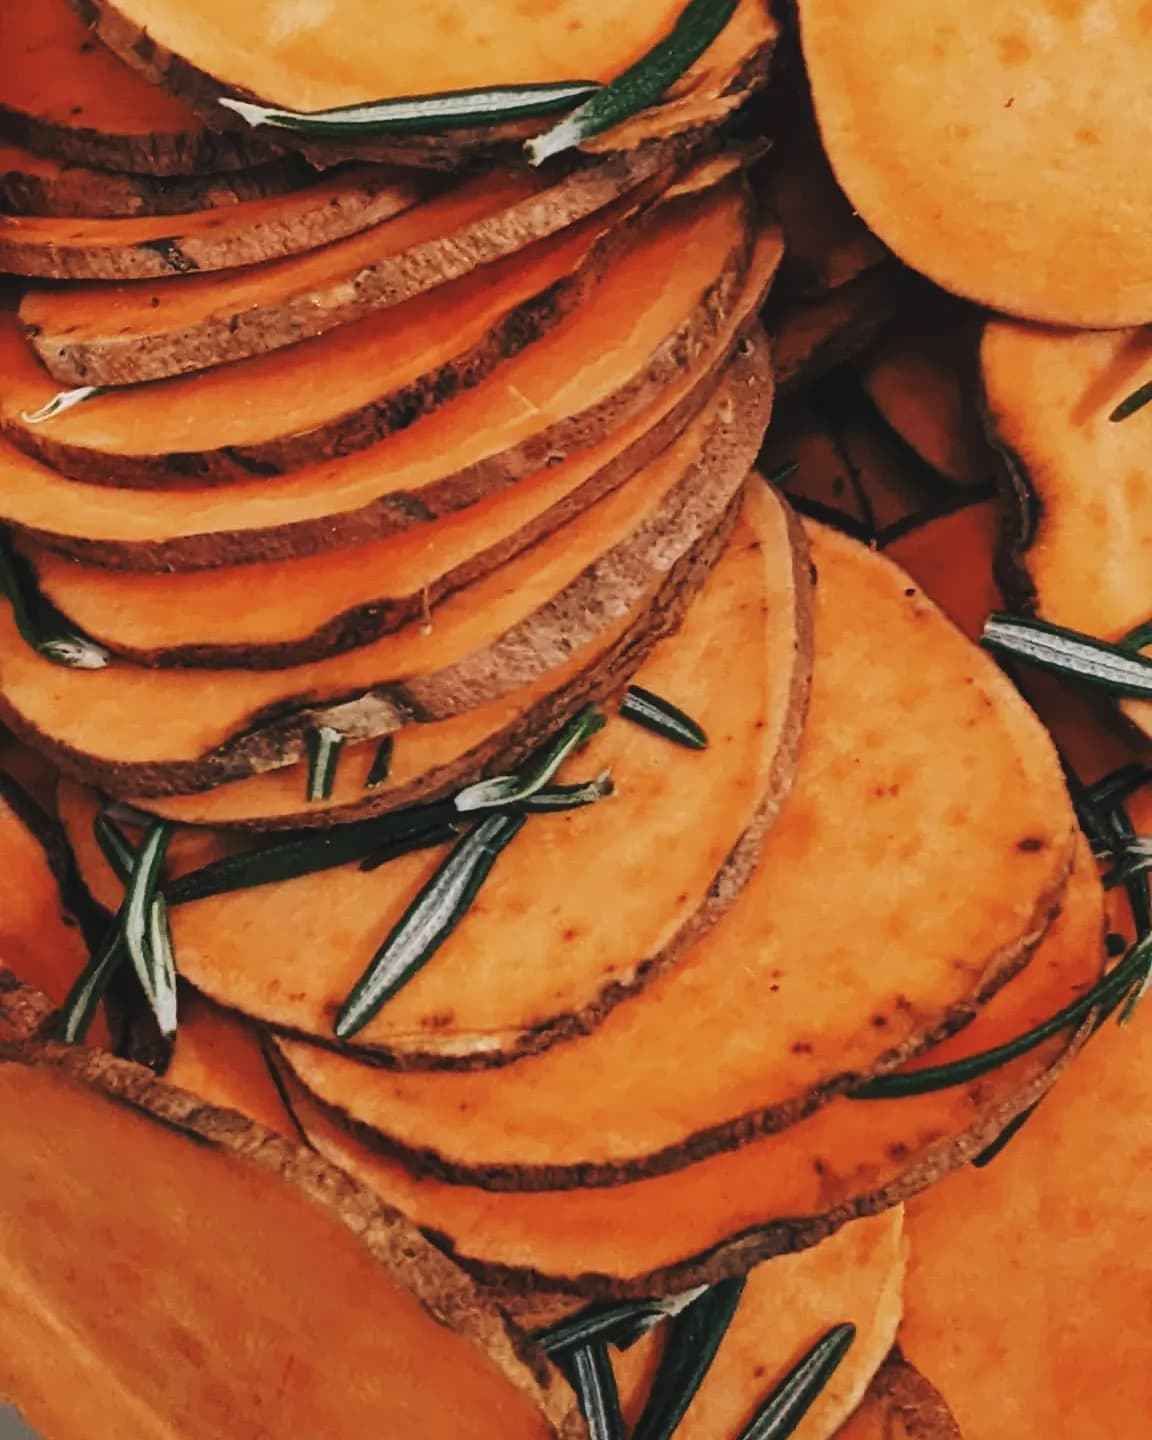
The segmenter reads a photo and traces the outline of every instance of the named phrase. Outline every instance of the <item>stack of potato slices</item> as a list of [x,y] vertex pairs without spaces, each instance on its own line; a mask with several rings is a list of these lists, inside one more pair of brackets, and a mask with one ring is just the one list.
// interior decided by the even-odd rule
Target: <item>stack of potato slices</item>
[[[840,0],[805,0],[785,19],[760,0],[525,6],[443,0],[389,17],[357,0],[293,6],[213,0],[0,1],[0,860],[0,1259],[0,1391],[50,1440],[90,1440],[94,1404],[115,1440],[306,1436],[449,1440],[968,1440],[1089,1435],[1106,1402],[1125,1436],[1150,1403],[1135,1347],[1120,1383],[1107,1373],[1110,1322],[1146,1302],[1145,1266],[1100,1258],[1088,1116],[1107,1106],[1114,1233],[1130,1258],[1143,1214],[1133,1127],[1152,952],[1147,744],[1152,686],[1140,485],[1148,349],[1142,332],[1040,329],[1146,321],[1127,249],[1114,258],[1125,307],[1011,252],[975,268],[938,217],[942,200],[878,174],[899,108],[870,89],[908,5],[881,0],[849,56]],[[942,29],[913,89],[937,77],[936,134],[970,73]],[[1065,1330],[1043,1297],[1056,1274],[1086,1313]],[[995,126],[971,140],[964,183],[975,187]]]

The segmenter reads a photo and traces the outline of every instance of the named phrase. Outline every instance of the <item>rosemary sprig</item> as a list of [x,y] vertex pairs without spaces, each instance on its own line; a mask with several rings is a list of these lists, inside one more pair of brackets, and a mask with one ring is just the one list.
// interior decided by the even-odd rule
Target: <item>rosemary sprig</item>
[[464,89],[419,96],[411,96],[302,113],[225,97],[219,102],[252,126],[267,126],[320,137],[349,138],[411,133],[432,134],[464,127],[485,126],[549,115],[582,102],[601,89],[595,81],[574,80],[558,82]]
[[589,1307],[537,1333],[534,1338],[545,1352],[554,1358],[594,1341],[604,1341],[620,1349],[629,1347],[655,1326],[679,1313],[707,1291],[707,1287],[700,1286],[678,1296],[630,1301],[607,1302]]
[[670,1440],[695,1398],[711,1367],[738,1308],[745,1286],[744,1277],[722,1281],[700,1296],[671,1322],[665,1347],[648,1400],[633,1432],[632,1440]]
[[40,593],[30,570],[15,553],[6,532],[0,532],[0,592],[7,597],[12,607],[15,624],[22,639],[45,659],[68,668],[95,670],[105,668],[109,660],[108,652],[80,632]]
[[35,411],[22,413],[21,418],[24,423],[30,425],[38,425],[55,419],[82,404],[107,392],[109,387],[87,386],[59,393]]
[[526,816],[505,814],[489,817],[459,841],[426,886],[421,890],[375,955],[372,962],[339,1012],[333,1029],[339,1039],[348,1040],[365,1027],[379,1012],[383,1005],[431,959],[464,917],[500,854],[522,829]]
[[842,1362],[855,1340],[856,1330],[852,1323],[843,1323],[830,1330],[805,1356],[765,1401],[747,1428],[741,1434],[738,1440],[785,1440],[793,1434]]
[[617,78],[596,91],[581,106],[554,127],[527,143],[526,149],[531,163],[535,166],[618,125],[656,103],[717,39],[736,11],[738,0],[689,0],[671,32]]
[[568,758],[585,745],[606,723],[604,713],[597,706],[588,705],[571,719],[554,740],[537,753],[519,774],[498,776],[476,783],[459,792],[455,798],[456,807],[461,813],[507,807],[530,799],[547,786]]
[[373,789],[378,787],[390,777],[393,761],[395,744],[393,735],[386,735],[379,743],[365,781],[365,789]]
[[588,1427],[590,1440],[624,1440],[625,1433],[616,1381],[606,1347],[601,1341],[578,1347],[568,1356],[567,1369]]
[[165,1039],[174,1037],[177,1026],[177,1001],[175,968],[165,900],[158,892],[161,868],[172,833],[171,823],[162,821],[155,824],[145,837],[136,856],[125,894],[121,921],[124,941],[142,987]]
[[121,927],[117,921],[112,926],[106,940],[94,953],[72,987],[56,1020],[56,1037],[65,1044],[77,1044],[83,1041],[99,1006],[114,978],[129,958]]
[[306,798],[311,803],[326,801],[332,796],[339,759],[345,744],[345,737],[340,731],[328,726],[321,726],[307,733],[306,742],[308,761],[308,771],[306,787]]
[[1108,418],[1112,422],[1120,422],[1130,417],[1145,407],[1152,399],[1152,381],[1143,384],[1115,407],[1110,413]]
[[1000,1155],[1023,1128],[1039,1107],[1040,1102],[1036,1102],[1014,1117],[995,1140],[970,1161],[973,1169],[984,1169]]
[[122,830],[104,808],[97,815],[93,824],[93,834],[109,866],[122,884],[127,885],[135,863],[136,852]]
[[1152,645],[1152,621],[1147,621],[1135,627],[1123,636],[1118,643],[1119,647],[1127,651],[1138,652],[1148,645]]
[[708,745],[707,735],[699,725],[680,708],[640,686],[629,686],[619,708],[620,716],[684,747],[699,751],[706,749]]
[[986,622],[982,643],[993,651],[1024,660],[1041,668],[1097,686],[1116,694],[1139,698],[1152,698],[1152,661],[1116,645],[1035,619],[995,614]]

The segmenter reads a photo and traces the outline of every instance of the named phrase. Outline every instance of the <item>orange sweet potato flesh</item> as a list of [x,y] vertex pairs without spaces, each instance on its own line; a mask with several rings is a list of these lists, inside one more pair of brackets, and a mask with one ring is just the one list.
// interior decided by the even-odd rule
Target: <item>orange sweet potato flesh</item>
[[209,131],[186,104],[146,83],[94,41],[68,0],[4,0],[0,21],[4,44],[0,59],[0,133],[68,162],[157,175],[184,175],[238,168],[264,149],[259,143],[238,135],[222,136]]
[[[1152,410],[1143,410],[1118,423],[1108,420],[1113,409],[1147,381],[1152,363],[1152,334],[1145,330],[1068,334],[994,321],[987,326],[980,355],[991,427],[1023,487],[1034,497],[1032,531],[1015,557],[1036,612],[1044,619],[1111,641],[1152,617],[1152,579],[1147,561],[1152,544],[1152,510],[1146,502],[1147,447]],[[1145,735],[1152,735],[1152,709],[1144,702],[1125,701],[1122,710]]]
[[622,616],[631,616],[630,633],[639,641],[662,634],[666,606],[694,593],[707,574],[707,564],[724,541],[767,418],[772,387],[753,359],[740,361],[723,391],[665,455],[554,535],[441,606],[431,627],[418,622],[348,654],[274,672],[150,670],[117,661],[98,671],[63,670],[20,642],[10,613],[0,617],[0,705],[19,727],[38,736],[72,773],[126,793],[185,792],[293,762],[305,754],[307,733],[317,725],[328,725],[355,740],[460,714],[535,681],[602,637]]
[[[876,1213],[932,1183],[982,1150],[1013,1116],[1043,1095],[1071,1052],[1063,1038],[973,1084],[917,1098],[865,1103],[838,1098],[793,1127],[659,1178],[610,1187],[546,1193],[496,1193],[417,1174],[289,1077],[293,1107],[311,1141],[327,1156],[369,1185],[489,1281],[516,1291],[529,1286],[595,1295],[642,1295],[684,1288],[745,1270],[759,1259],[809,1246],[857,1215]],[[939,1052],[939,1058],[957,1059],[1005,1042],[1058,1011],[1099,978],[1102,907],[1093,865],[1085,853],[1063,910],[1034,961]],[[337,1108],[355,1099],[355,1093],[328,1097]]]
[[774,353],[781,387],[800,387],[866,351],[876,341],[900,309],[908,283],[897,267],[890,264],[874,267],[824,295],[813,298],[797,296],[782,288],[773,298],[765,318],[774,336]]
[[56,549],[114,567],[141,570],[204,568],[227,563],[309,554],[394,533],[460,508],[592,443],[656,405],[661,393],[689,373],[706,374],[752,318],[780,260],[779,235],[769,230],[759,238],[744,285],[737,284],[738,272],[717,274],[733,247],[730,227],[705,204],[698,223],[685,228],[679,207],[666,206],[663,224],[600,281],[597,306],[585,306],[480,385],[437,409],[435,427],[411,427],[364,451],[281,478],[253,479],[212,490],[130,493],[75,485],[0,440],[0,517],[51,542]]
[[[496,1188],[543,1190],[619,1182],[665,1172],[790,1124],[869,1075],[890,1069],[960,1024],[1030,957],[1064,888],[1074,821],[1049,738],[996,666],[908,586],[904,573],[854,541],[814,527],[811,552],[817,575],[812,696],[795,785],[744,889],[722,919],[636,1003],[619,1007],[594,1033],[502,1071],[481,1075],[355,1074],[354,1063],[330,1051],[286,1042],[288,1058],[305,1086],[331,1099],[339,1088],[350,1114],[440,1174]],[[896,714],[906,722],[879,735],[877,717]],[[829,875],[838,876],[836,905],[824,904]]]
[[92,1434],[87,1374],[99,1371],[107,1433],[156,1440],[213,1440],[222,1435],[418,1433],[439,1439],[578,1436],[571,1395],[548,1367],[517,1353],[518,1339],[464,1276],[374,1198],[311,1155],[231,1113],[220,1111],[106,1055],[24,1043],[0,1051],[0,1128],[7,1158],[0,1186],[0,1234],[7,1274],[0,1309],[0,1391],[17,1402],[34,1425],[61,1440]]
[[243,358],[312,337],[450,281],[582,219],[659,170],[662,154],[646,151],[634,156],[615,157],[558,179],[487,170],[362,233],[300,255],[210,277],[198,276],[35,290],[25,294],[19,313],[34,349],[55,378],[65,385],[138,383]]
[[[680,705],[704,727],[711,745],[701,753],[683,751],[616,716],[567,769],[571,777],[611,770],[619,791],[609,802],[537,821],[502,858],[461,925],[417,978],[357,1037],[357,1044],[404,1064],[500,1064],[600,1021],[604,1013],[669,965],[734,901],[792,779],[805,705],[810,659],[806,614],[809,579],[803,545],[784,509],[765,489],[750,496],[750,513],[676,635],[661,644],[637,674],[637,682]],[[218,1001],[283,1027],[330,1038],[333,1017],[388,929],[442,857],[425,852],[365,873],[355,866],[187,905],[173,913],[182,974]],[[749,665],[738,687],[725,660],[737,642]],[[66,823],[82,843],[90,818],[80,808]],[[588,895],[619,897],[612,905],[588,904]],[[272,942],[263,957],[253,938],[266,934]],[[290,987],[281,983],[284,960],[295,975]],[[656,872],[650,863],[653,852],[666,857]],[[231,945],[243,943],[243,964]]]
[[943,1398],[922,1374],[898,1353],[894,1352],[874,1378],[862,1403],[836,1435],[835,1440],[964,1440]]
[[[208,483],[279,473],[361,449],[431,412],[460,389],[470,388],[589,298],[615,249],[622,244],[623,201],[517,255],[498,260],[445,287],[298,345],[191,375],[101,394],[55,419],[36,424],[25,419],[48,403],[59,388],[26,348],[14,316],[4,350],[7,382],[0,410],[0,424],[15,442],[75,478],[120,486]],[[741,200],[730,192],[724,216],[733,247],[744,249]]]
[[[709,1372],[677,1430],[678,1440],[735,1440],[767,1396],[822,1336],[839,1323],[852,1322],[858,1331],[853,1346],[794,1434],[797,1440],[829,1440],[857,1403],[888,1353],[901,1314],[905,1251],[902,1214],[899,1206],[879,1216],[855,1222],[808,1251],[763,1263],[750,1272],[736,1312]],[[662,1349],[663,1335],[658,1329],[630,1350],[612,1354],[625,1414],[635,1414],[641,1407],[655,1356]]]
[[1142,0],[1120,0],[1108,8],[1107,23],[1095,24],[1085,4],[1027,0],[1006,16],[995,5],[975,9],[963,0],[935,5],[928,25],[913,0],[884,0],[862,11],[845,0],[803,0],[799,7],[804,55],[824,142],[839,180],[866,224],[906,262],[945,288],[997,310],[1055,324],[1102,328],[1146,321],[1152,314],[1152,273],[1145,242],[1152,191],[1131,169],[1132,149],[1149,143],[1152,127],[1141,106],[1152,37]]

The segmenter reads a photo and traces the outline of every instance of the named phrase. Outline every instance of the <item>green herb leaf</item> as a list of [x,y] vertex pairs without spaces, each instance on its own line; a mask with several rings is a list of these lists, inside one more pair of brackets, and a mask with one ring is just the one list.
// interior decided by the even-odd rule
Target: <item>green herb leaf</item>
[[624,1349],[657,1325],[681,1312],[707,1291],[707,1287],[701,1286],[677,1296],[631,1301],[609,1302],[591,1306],[535,1334],[534,1339],[550,1356],[558,1356],[594,1341],[603,1341]]
[[766,475],[767,483],[774,487],[782,486],[799,472],[800,466],[799,461],[794,460],[781,464],[781,465]]
[[555,813],[585,807],[615,794],[615,786],[609,771],[604,771],[592,780],[581,784],[548,787],[517,803],[513,803],[509,808],[530,814]]
[[1040,1106],[1037,1102],[1014,1117],[996,1139],[971,1161],[973,1169],[983,1169],[992,1163],[1008,1146]]
[[1147,382],[1134,391],[1123,401],[1114,408],[1108,417],[1111,422],[1120,422],[1132,416],[1152,401],[1152,382]]
[[176,1034],[177,1016],[175,972],[163,898],[158,895],[160,872],[172,832],[171,823],[157,822],[143,840],[129,879],[122,911],[122,925],[124,941],[142,987],[164,1036],[169,1039]]
[[127,885],[135,864],[136,853],[128,839],[106,810],[101,810],[97,815],[93,824],[93,834],[107,862],[121,884]]
[[83,403],[106,393],[108,387],[87,386],[59,393],[44,405],[35,411],[22,413],[21,418],[25,424],[36,425],[50,421],[68,412]]
[[594,1343],[577,1348],[568,1358],[567,1368],[583,1414],[587,1423],[590,1440],[624,1440],[625,1433],[616,1380],[606,1348],[603,1343]]
[[387,735],[379,743],[365,782],[365,789],[377,788],[387,780],[391,773],[394,754],[394,739],[393,735]]
[[306,795],[307,800],[312,803],[325,801],[331,798],[339,759],[345,743],[345,736],[339,731],[329,726],[322,726],[309,732],[306,740],[309,762]]
[[664,1350],[647,1403],[633,1432],[632,1440],[671,1440],[710,1370],[739,1305],[745,1286],[744,1277],[722,1281],[700,1296],[671,1322]]
[[1103,688],[1115,694],[1152,699],[1152,660],[1133,654],[1118,646],[1034,619],[995,614],[986,623],[981,642],[989,649],[1027,661],[1041,668]]
[[701,751],[708,747],[707,735],[701,727],[683,711],[666,700],[639,686],[630,686],[627,691],[619,709],[620,716],[686,748]]
[[487,126],[552,114],[584,100],[601,89],[597,82],[575,80],[562,82],[465,89],[421,96],[404,97],[313,112],[297,112],[224,97],[219,102],[252,126],[268,126],[316,136],[359,137],[404,133],[436,133],[464,127]]
[[529,142],[526,147],[531,164],[537,165],[618,125],[661,100],[669,88],[702,56],[726,27],[737,8],[738,0],[689,0],[672,31],[612,82],[601,88],[563,121]]
[[1152,621],[1147,621],[1125,634],[1118,643],[1119,647],[1127,651],[1138,652],[1148,645],[1152,645]]
[[48,661],[70,668],[95,670],[105,668],[109,659],[108,652],[74,628],[66,618],[41,595],[29,567],[16,555],[6,532],[0,532],[0,590],[10,602],[16,626],[23,640]]
[[784,1440],[793,1434],[842,1362],[855,1340],[856,1330],[854,1325],[846,1323],[835,1327],[816,1344],[769,1397],[750,1424],[742,1433],[738,1440]]
[[533,757],[519,774],[499,776],[481,781],[460,791],[455,798],[456,809],[467,812],[506,807],[532,798],[550,782],[568,758],[585,745],[606,723],[604,714],[597,706],[589,705],[579,712],[561,731],[557,737]]
[[390,999],[421,970],[461,922],[500,854],[525,825],[525,815],[499,815],[488,818],[460,840],[427,885],[422,889],[378,951],[372,963],[340,1011],[334,1027],[337,1038],[347,1040],[364,1028]]
[[86,1035],[100,1003],[116,975],[129,958],[120,923],[114,923],[104,944],[96,951],[72,987],[56,1020],[56,1032],[59,1040],[68,1044],[82,1043]]

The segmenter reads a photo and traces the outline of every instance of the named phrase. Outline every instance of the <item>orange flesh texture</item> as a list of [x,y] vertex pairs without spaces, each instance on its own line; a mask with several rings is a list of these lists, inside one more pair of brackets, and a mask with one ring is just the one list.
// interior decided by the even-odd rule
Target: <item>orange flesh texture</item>
[[1149,1115],[1152,1111],[1152,1011],[1145,1005],[1126,1028],[1109,1020],[1009,1147],[987,1169],[957,1174],[908,1208],[912,1256],[902,1347],[942,1387],[966,1438],[1011,1434],[1021,1440],[1094,1440],[1102,1433],[1131,1437],[1144,1433],[1152,1406],[1152,1387],[1141,1324],[1132,1322],[1152,1308],[1152,1268],[1144,1241],[1148,1210]]
[[[306,217],[318,213],[330,213],[345,208],[340,234],[363,229],[414,206],[427,192],[430,183],[410,172],[392,168],[362,167],[344,170],[286,195],[243,201],[230,206],[185,214],[113,219],[27,216],[4,217],[2,234],[7,242],[71,250],[119,250],[179,240],[201,268],[213,268],[212,254],[195,248],[200,238],[214,247],[224,247],[232,236],[238,241],[259,226],[275,235],[280,254],[312,243]],[[366,203],[362,196],[375,197]]]
[[[111,478],[115,479],[115,456],[194,455],[306,433],[411,386],[478,346],[503,316],[577,272],[590,257],[594,244],[622,216],[618,205],[516,255],[491,263],[458,281],[320,337],[267,354],[145,386],[129,386],[96,397],[46,424],[50,439],[108,455]],[[7,367],[3,410],[10,427],[20,428],[20,417],[45,405],[59,389],[20,339],[5,346],[5,353],[23,347],[25,365]],[[732,226],[735,200],[726,217]]]
[[706,381],[696,374],[667,389],[655,405],[602,440],[464,509],[372,543],[295,559],[178,573],[134,574],[81,565],[42,546],[28,546],[41,588],[75,623],[95,638],[138,651],[210,644],[238,647],[306,640],[335,618],[359,606],[392,598],[402,599],[429,591],[454,569],[535,524],[638,443]]
[[[793,1435],[795,1440],[828,1440],[858,1402],[893,1342],[902,1307],[902,1288],[906,1260],[901,1209],[896,1208],[879,1216],[855,1222],[809,1250],[763,1263],[750,1272],[736,1313],[709,1372],[677,1430],[677,1440],[735,1440],[760,1405],[818,1340],[839,1323],[854,1323],[858,1332],[852,1348]],[[626,1412],[639,1407],[655,1351],[661,1348],[663,1335],[657,1330],[627,1352],[611,1352]]]
[[[488,457],[498,456],[565,418],[580,415],[606,401],[643,370],[653,352],[689,317],[712,285],[733,245],[732,213],[724,206],[683,211],[677,205],[599,282],[597,298],[470,391],[439,408],[431,425],[416,425],[356,454],[279,477],[242,482],[209,490],[143,494],[74,484],[0,440],[0,518],[48,534],[141,545],[184,537],[298,525],[357,510],[396,492],[417,491]],[[780,258],[779,237],[770,232],[759,242],[745,288],[730,315],[716,327],[718,344],[728,343],[758,304]]]
[[[254,716],[283,701],[294,707],[371,690],[389,681],[434,674],[490,647],[561,595],[590,566],[660,515],[698,454],[725,396],[720,397],[664,454],[625,485],[521,556],[446,600],[437,610],[431,628],[418,621],[344,655],[275,671],[150,669],[116,660],[99,671],[72,670],[53,664],[21,641],[10,608],[0,609],[0,697],[28,726],[76,750],[120,763],[195,760],[250,725]],[[516,689],[569,658],[575,642],[555,626],[556,634],[539,633],[523,655],[504,641],[498,662],[486,663],[457,698],[462,712]],[[607,597],[598,622],[607,626],[648,599],[649,588],[641,596]],[[381,716],[375,733],[394,728]],[[653,572],[651,587],[662,577]]]
[[[108,1433],[160,1440],[213,1440],[222,1435],[310,1434],[331,1437],[420,1434],[440,1440],[545,1440],[549,1425],[477,1348],[439,1324],[370,1255],[351,1230],[266,1167],[194,1142],[131,1108],[34,1065],[9,1062],[0,1066],[0,1129],[7,1158],[0,1181],[0,1236],[7,1272],[0,1305],[0,1389],[21,1404],[33,1424],[61,1440],[92,1434],[89,1407],[76,1404],[79,1377],[95,1365],[107,1375],[108,1405],[100,1420]],[[58,1342],[46,1347],[25,1321],[53,1332]]]
[[[1152,410],[1145,409],[1120,422],[1109,421],[1111,411],[1147,380],[1152,366],[1152,331],[1142,330],[1067,335],[995,321],[986,328],[981,357],[990,419],[999,442],[1016,458],[1040,502],[1036,534],[1023,559],[1036,593],[1036,610],[1044,619],[1103,639],[1116,640],[1152,616],[1152,511],[1148,504],[1148,440],[1152,430]],[[1152,704],[1131,700],[1122,702],[1123,711],[1145,734],[1152,735]]]
[[[737,1236],[747,1236],[782,1219],[814,1218],[830,1230],[853,1214],[853,1203],[866,1196],[872,1209],[889,1186],[917,1190],[972,1152],[957,1153],[954,1140],[1049,1069],[1065,1047],[1062,1038],[973,1084],[914,1098],[863,1103],[839,1097],[796,1125],[667,1176],[611,1187],[544,1193],[501,1193],[441,1182],[358,1140],[295,1085],[292,1104],[310,1139],[327,1157],[353,1174],[419,1225],[443,1235],[461,1259],[562,1280],[605,1284],[617,1291],[651,1294],[653,1274]],[[953,1059],[1001,1045],[1056,1012],[1100,977],[1100,904],[1098,887],[1078,878],[1068,891],[1068,902],[1030,965],[986,1005],[949,1045]],[[796,1240],[775,1230],[764,1237],[756,1253],[766,1255],[795,1247]],[[337,1105],[357,1097],[328,1096]]]
[[0,726],[0,771],[12,778],[26,794],[30,796],[46,815],[54,816],[56,812],[56,795],[58,772],[51,762],[16,739]]
[[138,77],[94,39],[67,0],[5,0],[0,11],[0,31],[5,39],[0,51],[0,106],[42,119],[56,126],[92,129],[109,134],[189,134],[203,129],[200,121],[184,103]]
[[825,145],[841,184],[869,227],[905,261],[944,288],[1007,313],[1059,324],[1103,328],[1141,322],[1152,316],[1152,263],[1146,242],[1152,190],[1145,176],[1133,174],[1131,158],[1152,146],[1152,116],[1143,104],[1152,33],[1144,0],[1113,0],[1102,17],[1086,0],[1026,0],[1006,13],[992,4],[975,11],[966,0],[947,0],[933,7],[929,21],[909,0],[882,0],[862,10],[845,0],[803,0],[799,7],[805,61]]
[[[616,718],[565,768],[566,779],[584,779],[610,767],[619,793],[598,805],[536,820],[496,866],[466,917],[430,963],[357,1038],[357,1043],[441,1054],[497,1051],[545,1021],[584,1009],[612,983],[635,984],[639,965],[662,952],[704,904],[716,876],[774,784],[783,728],[791,723],[796,614],[783,578],[792,567],[783,520],[765,498],[756,525],[745,522],[676,636],[660,644],[635,680],[681,706],[704,726],[711,745],[702,753],[679,752],[648,731]],[[355,866],[182,906],[172,916],[182,975],[221,1002],[283,1026],[329,1036],[334,1015],[392,926],[444,856],[440,851],[409,856],[366,874]],[[748,684],[734,686],[723,660],[737,640],[748,658]],[[696,824],[688,844],[686,817],[715,816],[706,828]],[[588,895],[610,895],[613,905],[588,905]],[[654,872],[651,855],[666,857]],[[271,942],[261,957],[260,936]]]
[[[619,1007],[594,1033],[500,1072],[470,1075],[368,1073],[356,1085],[355,1117],[412,1150],[429,1150],[471,1174],[497,1170],[518,1187],[523,1169],[567,1168],[570,1185],[586,1164],[663,1169],[748,1137],[732,1130],[743,1116],[751,1133],[783,1127],[859,1076],[894,1067],[976,996],[1005,961],[1046,928],[1066,867],[1072,816],[1046,735],[994,665],[921,599],[905,600],[906,575],[853,541],[812,528],[812,556],[818,575],[812,695],[796,782],[747,887],[717,925],[637,1002]],[[332,1053],[295,1045],[290,1060],[306,1087],[327,1095],[352,1062]],[[895,714],[907,722],[879,737],[876,718]],[[840,877],[836,906],[821,905],[830,874]],[[1001,798],[1019,796],[1007,813]],[[899,653],[899,670],[884,661]]]
[[820,297],[784,303],[784,297],[771,322],[774,355],[781,384],[794,385],[811,379],[863,350],[875,340],[899,306],[898,277],[894,278],[890,267],[876,267]]
[[[0,959],[22,981],[42,993],[57,1007],[63,1003],[89,957],[87,947],[75,922],[66,916],[56,877],[41,844],[6,801],[0,798]],[[105,1021],[98,1017],[89,1035],[92,1043],[107,1044],[108,1033]]]

